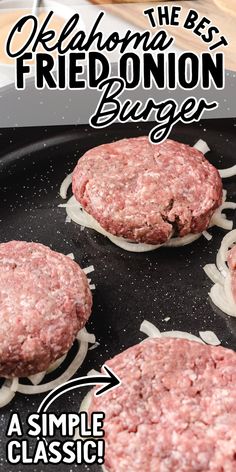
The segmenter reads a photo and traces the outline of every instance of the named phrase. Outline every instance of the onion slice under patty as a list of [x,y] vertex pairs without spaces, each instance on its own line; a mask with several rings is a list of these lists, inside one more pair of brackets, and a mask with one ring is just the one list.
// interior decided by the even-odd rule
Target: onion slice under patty
[[[130,252],[147,252],[155,250],[161,247],[178,247],[190,244],[200,238],[203,234],[209,241],[212,237],[206,230],[202,233],[193,234],[191,233],[182,237],[171,237],[168,241],[163,244],[155,245],[133,242],[121,237],[115,236],[108,232],[90,215],[85,211],[73,195],[66,204],[59,205],[59,207],[64,207],[71,220],[83,227],[86,227],[94,230],[110,239],[110,241],[119,247]],[[227,230],[232,229],[233,223],[231,220],[226,219],[226,215],[221,212],[226,209],[236,209],[236,203],[224,201],[220,207],[214,213],[211,220],[210,227],[215,225]]]
[[0,408],[4,407],[10,403],[14,397],[15,395],[15,393],[11,388],[12,383],[13,385],[14,379],[12,379],[9,386],[6,384],[6,380],[0,389]]

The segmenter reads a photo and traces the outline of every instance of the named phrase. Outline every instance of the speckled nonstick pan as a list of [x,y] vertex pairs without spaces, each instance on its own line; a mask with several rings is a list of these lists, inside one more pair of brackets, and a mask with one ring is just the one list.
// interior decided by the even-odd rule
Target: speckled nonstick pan
[[[84,267],[92,264],[96,267],[91,279],[95,285],[93,314],[88,326],[89,330],[95,333],[100,345],[94,350],[90,351],[80,371],[81,376],[93,368],[98,368],[110,357],[143,339],[139,329],[141,323],[145,318],[156,324],[162,331],[174,329],[187,331],[198,335],[199,330],[213,330],[225,346],[236,349],[236,320],[223,314],[210,303],[207,294],[212,284],[201,268],[207,263],[213,263],[222,238],[226,232],[217,228],[212,229],[213,239],[209,242],[203,237],[189,246],[173,249],[167,248],[144,254],[128,253],[115,246],[103,236],[86,229],[82,231],[75,223],[65,224],[65,210],[57,207],[60,202],[59,187],[63,179],[74,167],[79,157],[90,147],[121,138],[147,134],[152,125],[150,124],[115,125],[108,130],[95,131],[87,127],[60,127],[21,129],[2,129],[0,137],[0,238],[1,242],[18,239],[38,241],[66,254],[73,252],[77,261]],[[198,124],[175,127],[172,133],[173,138],[192,145],[200,138],[205,139],[212,150],[208,155],[209,160],[218,167],[228,167],[235,164],[236,137],[235,132],[236,120],[206,120]],[[35,412],[43,396],[28,397],[18,394],[11,404],[1,410],[0,435],[0,446],[1,454],[0,469],[4,472],[19,472],[23,470],[32,472],[49,471],[68,472],[77,470],[82,471],[99,472],[100,468],[96,466],[56,465],[18,465],[10,466],[5,460],[5,433],[11,411],[16,411],[20,413],[23,423],[28,414]],[[85,390],[72,392],[56,401],[53,412],[77,411],[82,398],[86,394]],[[231,178],[225,181],[229,199],[236,201],[235,179]],[[167,317],[171,317],[168,323],[163,319]]]

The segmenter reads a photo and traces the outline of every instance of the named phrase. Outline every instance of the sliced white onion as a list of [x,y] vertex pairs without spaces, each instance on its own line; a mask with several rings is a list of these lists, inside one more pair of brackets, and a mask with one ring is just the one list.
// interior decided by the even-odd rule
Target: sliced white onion
[[212,282],[221,284],[222,286],[224,283],[224,278],[222,274],[217,268],[215,264],[208,264],[204,266],[203,269],[206,274],[211,280]]
[[100,347],[100,343],[99,342],[95,342],[92,346],[90,346],[88,350],[91,351],[89,350],[93,350],[96,349],[99,345]]
[[206,142],[201,139],[199,139],[194,145],[193,147],[198,150],[204,154],[205,154],[210,151],[210,149],[207,144]]
[[163,246],[170,247],[177,247],[184,246],[190,244],[200,238],[202,234],[201,233],[193,234],[191,233],[187,235],[182,237],[171,238],[168,242],[164,243]]
[[16,377],[12,379],[12,382],[10,387],[9,387],[12,392],[16,392],[18,387],[19,382],[19,378],[17,377]]
[[0,408],[1,408],[7,405],[11,402],[15,395],[15,391],[12,391],[11,388],[12,382],[10,386],[11,387],[5,386],[5,382],[0,389]]
[[106,235],[106,232],[93,217],[86,212],[81,206],[74,196],[72,196],[68,201],[66,205],[66,210],[69,217],[76,223],[82,226],[89,227],[87,228],[95,229],[102,234]]
[[87,274],[88,274],[94,271],[94,266],[92,265],[90,266],[89,266],[83,269],[84,273]]
[[165,337],[178,338],[197,341],[197,342],[202,343],[203,343],[201,339],[196,336],[189,333],[175,330],[169,331],[160,332],[160,330],[152,323],[146,320],[144,320],[141,325],[140,327],[140,331],[147,335],[150,338],[160,338]]
[[78,340],[83,342],[84,341],[93,344],[96,342],[96,338],[94,334],[89,333],[86,329],[87,328],[84,328],[78,333],[77,338]]
[[220,211],[216,211],[213,215],[211,220],[211,224],[215,226],[217,226],[226,230],[231,231],[233,227],[233,221],[231,220],[227,220],[224,214],[223,216]]
[[232,202],[227,202],[225,200],[219,208],[221,212],[225,209],[236,209],[236,203]]
[[63,356],[58,359],[53,363],[50,366],[47,370],[46,373],[47,374],[51,373],[61,366],[62,362],[63,363],[67,356],[67,354],[64,354]]
[[236,304],[231,304],[226,298],[225,294],[224,289],[221,285],[216,283],[211,289],[209,295],[214,304],[222,311],[230,316],[235,317],[236,317]]
[[[86,275],[94,271],[94,266],[92,265],[88,267],[83,269],[83,271]],[[91,279],[88,279],[88,283],[89,283],[90,290],[95,290],[96,288],[95,284],[91,284]],[[69,253],[71,254],[67,254],[67,258],[68,257],[73,260],[75,260],[75,257],[73,253]]]
[[43,379],[47,373],[45,370],[44,372],[43,372],[29,376],[28,378],[31,382],[33,385],[37,385],[40,384]]
[[91,369],[87,374],[87,376],[94,376],[101,375],[101,372],[98,371],[94,369]]
[[147,335],[150,338],[171,338],[184,339],[197,342],[203,344],[217,345],[221,344],[218,338],[213,331],[203,331],[199,332],[200,337],[191,334],[191,333],[175,330],[160,332],[158,328],[152,323],[144,319],[140,327],[140,331]]
[[225,202],[227,198],[227,190],[225,189],[223,189],[223,193],[222,191],[223,195],[222,199],[224,203]]
[[61,357],[51,364],[48,369],[43,372],[39,372],[38,374],[30,375],[28,378],[31,382],[33,385],[37,385],[41,383],[45,376],[45,375],[49,374],[60,367],[60,366],[64,361],[66,358],[67,354],[63,354],[65,355]]
[[153,245],[141,243],[135,243],[127,241],[124,238],[113,236],[109,234],[109,236],[107,236],[110,240],[112,242],[117,246],[127,251],[139,253],[152,251],[157,249],[162,245]]
[[231,167],[226,169],[220,169],[219,171],[221,178],[228,178],[236,175],[236,165],[235,165]]
[[210,331],[200,331],[199,334],[202,339],[205,343],[210,345],[217,346],[221,344],[220,340],[218,338],[214,332]]
[[67,197],[67,195],[68,189],[72,182],[72,174],[68,174],[62,183],[60,189],[60,195],[62,199],[66,199]]
[[4,385],[6,387],[11,388],[14,378],[6,378],[3,385],[2,386]]
[[157,327],[152,323],[146,320],[144,320],[141,325],[140,327],[140,331],[147,335],[148,337],[155,338],[161,338],[161,333]]
[[75,257],[73,253],[69,253],[68,255],[67,253],[67,257],[73,260],[75,260]]
[[215,225],[229,231],[232,230],[233,226],[233,221],[227,219],[225,214],[222,213],[223,210],[228,209],[236,209],[236,203],[232,202],[226,202],[224,199],[222,204],[214,213],[211,220],[211,225]]
[[202,235],[209,241],[212,239],[212,235],[207,231],[203,231]]

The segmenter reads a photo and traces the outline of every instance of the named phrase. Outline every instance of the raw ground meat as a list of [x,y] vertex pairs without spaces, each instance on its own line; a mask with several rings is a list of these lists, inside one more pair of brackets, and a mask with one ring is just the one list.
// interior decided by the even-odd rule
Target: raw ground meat
[[84,209],[97,220],[104,229],[114,235],[123,237],[133,241],[151,244],[161,244],[165,242],[172,236],[184,236],[190,233],[200,233],[207,228],[215,209],[219,207],[222,201],[222,182],[218,171],[206,159],[202,153],[193,147],[170,140],[157,145],[151,144],[147,137],[125,139],[93,148],[84,154],[78,162],[73,174],[73,193]]
[[6,243],[0,244],[0,375],[5,377],[26,376],[46,370],[52,362],[59,358],[70,349],[78,332],[85,324],[91,313],[92,299],[90,288],[86,277],[79,265],[66,256],[53,251],[42,244],[17,241],[13,241]]
[[106,363],[121,380],[122,385],[100,397],[93,397],[88,411],[103,411],[105,415],[104,427],[106,448],[105,459],[105,469],[110,472],[236,472],[236,353],[222,347],[207,346],[196,342],[180,339],[166,338],[164,339],[150,339],[125,351]]

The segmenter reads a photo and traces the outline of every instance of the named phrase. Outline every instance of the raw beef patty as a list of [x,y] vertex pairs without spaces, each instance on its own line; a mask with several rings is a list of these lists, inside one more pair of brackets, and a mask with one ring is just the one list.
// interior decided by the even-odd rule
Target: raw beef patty
[[181,339],[164,339],[149,339],[143,343],[130,348],[106,363],[121,380],[122,385],[100,397],[92,397],[89,411],[103,411],[105,415],[104,429],[106,446],[105,467],[108,472],[236,472],[236,353],[222,347],[215,347]]
[[222,182],[218,171],[206,159],[202,153],[193,147],[170,140],[157,145],[151,144],[147,137],[125,139],[96,147],[85,153],[79,161],[73,173],[73,192],[75,197],[86,211],[97,220],[104,229],[114,235],[123,237],[133,241],[151,244],[161,244],[165,242],[172,236],[184,236],[190,233],[200,233],[208,227],[215,209],[220,206],[222,199]]
[[85,324],[91,312],[92,298],[87,278],[79,266],[69,258],[50,249],[42,244],[17,241],[12,241],[7,243],[0,244],[0,375],[8,377],[19,376],[26,376],[46,370],[50,364],[69,350],[78,332]]

